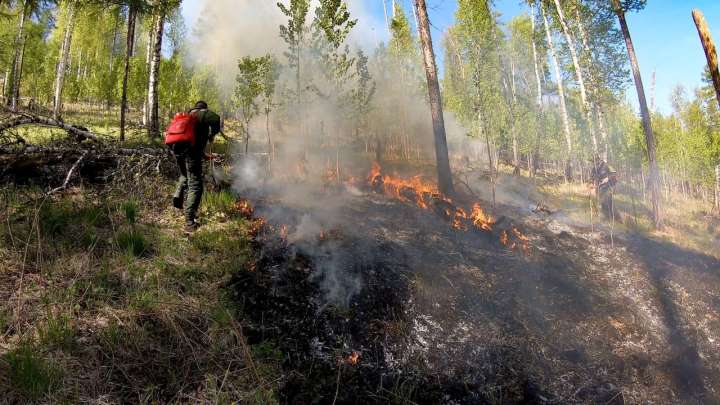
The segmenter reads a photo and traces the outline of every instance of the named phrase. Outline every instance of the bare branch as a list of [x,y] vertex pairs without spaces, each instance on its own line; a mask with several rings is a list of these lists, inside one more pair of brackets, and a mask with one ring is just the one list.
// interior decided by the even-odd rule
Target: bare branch
[[49,191],[46,196],[49,196],[53,194],[66,189],[73,174],[80,164],[88,154],[88,151],[85,151],[81,156],[70,169],[62,185]]
[[79,142],[88,139],[98,142],[100,140],[98,135],[84,129],[66,123],[62,121],[46,117],[24,113],[0,124],[0,134],[9,129],[25,125],[37,125],[60,128],[65,130],[74,136]]

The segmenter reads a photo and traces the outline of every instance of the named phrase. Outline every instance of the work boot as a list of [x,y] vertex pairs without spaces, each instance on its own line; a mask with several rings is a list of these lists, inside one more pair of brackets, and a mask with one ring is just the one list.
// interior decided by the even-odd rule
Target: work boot
[[194,233],[200,226],[197,222],[193,221],[185,224],[183,230],[185,234],[190,235]]

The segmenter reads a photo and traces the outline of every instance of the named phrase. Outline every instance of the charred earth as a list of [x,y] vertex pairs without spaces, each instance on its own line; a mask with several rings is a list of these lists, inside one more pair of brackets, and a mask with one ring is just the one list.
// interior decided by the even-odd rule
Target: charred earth
[[[313,204],[295,204],[270,192],[253,194],[254,215],[263,220],[255,239],[257,254],[255,271],[238,275],[229,287],[234,301],[246,317],[244,326],[251,344],[271,339],[284,353],[281,398],[285,403],[582,403],[716,403],[720,384],[720,264],[715,258],[637,235],[615,236],[613,242],[603,234],[565,224],[546,212],[499,206],[486,226],[480,226],[460,204],[411,187],[388,193],[381,179],[371,177],[363,187],[347,186],[345,191],[316,190],[319,195],[332,194],[336,202],[331,209]],[[457,210],[467,212],[458,224]]]

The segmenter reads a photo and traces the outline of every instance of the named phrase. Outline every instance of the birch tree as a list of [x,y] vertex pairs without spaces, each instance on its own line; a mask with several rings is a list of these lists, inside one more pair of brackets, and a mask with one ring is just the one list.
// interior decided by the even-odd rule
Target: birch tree
[[62,96],[65,78],[72,41],[72,37],[75,26],[75,21],[76,9],[78,5],[76,0],[71,0],[66,3],[66,11],[64,32],[58,62],[55,80],[54,93],[53,118],[57,120],[60,118],[62,107]]
[[130,3],[128,6],[126,44],[124,63],[120,111],[120,140],[125,141],[126,122],[126,118],[128,107],[127,95],[128,79],[130,68],[130,61],[134,51],[135,39],[135,28],[139,6],[135,3]]
[[161,6],[154,19],[151,31],[152,43],[152,49],[149,68],[148,97],[147,101],[148,109],[148,136],[152,138],[158,136],[160,132],[159,117],[158,85],[160,73],[160,65],[162,54],[162,44],[165,20],[165,11]]
[[12,76],[12,82],[10,102],[10,106],[12,110],[17,110],[20,96],[20,86],[22,73],[23,59],[23,54],[25,43],[25,24],[29,7],[29,0],[22,0],[18,8],[18,26],[17,33],[14,45],[14,52]]
[[567,157],[566,158],[564,174],[566,181],[572,180],[572,160],[574,155],[569,118],[565,97],[564,83],[562,74],[548,19],[546,14],[544,5],[540,2],[540,10],[543,20],[546,36],[547,43],[552,62],[554,67],[558,92],[560,111],[562,121],[566,144]]
[[597,138],[595,134],[592,119],[591,110],[588,98],[583,71],[581,68],[577,50],[574,39],[567,24],[562,5],[560,4],[560,0],[554,0],[554,3],[557,15],[557,20],[561,28],[565,38],[566,44],[570,53],[578,86],[580,93],[583,113],[590,132],[592,143],[593,153],[597,155],[598,149],[598,145]]

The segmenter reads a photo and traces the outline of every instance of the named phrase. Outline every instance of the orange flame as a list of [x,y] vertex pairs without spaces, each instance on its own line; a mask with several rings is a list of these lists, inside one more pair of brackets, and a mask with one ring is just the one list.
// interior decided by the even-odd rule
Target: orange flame
[[353,351],[350,355],[345,358],[345,362],[350,365],[354,365],[358,364],[360,356],[359,352]]
[[475,203],[472,212],[471,216],[474,225],[480,229],[487,231],[491,231],[493,226],[495,222],[493,218],[486,214],[482,208],[479,203]]
[[[428,209],[431,199],[439,199],[449,204],[444,209],[445,216],[451,220],[452,228],[466,232],[471,224],[477,229],[491,233],[496,223],[495,219],[484,211],[480,203],[475,203],[470,213],[461,207],[457,207],[450,198],[441,194],[435,184],[425,181],[419,176],[415,176],[409,179],[403,179],[383,174],[381,166],[375,161],[368,176],[368,180],[375,191],[380,192],[404,202],[413,203],[423,209]],[[519,247],[527,254],[529,250],[529,238],[520,232],[517,228],[513,227],[510,231],[504,229],[500,236],[500,242],[509,249],[514,250]]]

